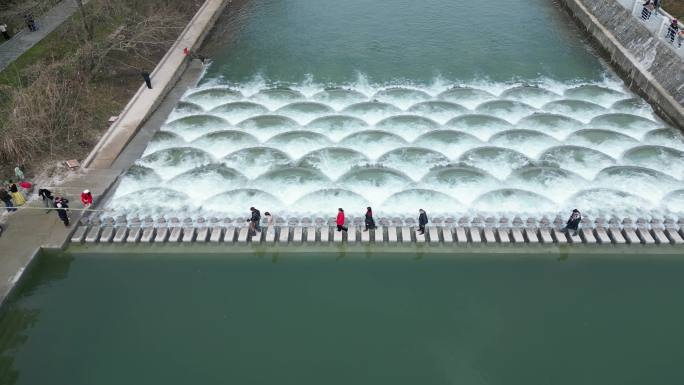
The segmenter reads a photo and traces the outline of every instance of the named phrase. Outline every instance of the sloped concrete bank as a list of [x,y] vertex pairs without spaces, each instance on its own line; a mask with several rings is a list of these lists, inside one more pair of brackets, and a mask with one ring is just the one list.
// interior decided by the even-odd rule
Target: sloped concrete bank
[[[146,133],[159,128],[190,83],[193,88],[201,70],[197,61],[192,62],[183,53],[183,48],[196,48],[213,27],[215,22],[229,1],[225,0],[206,0],[203,5],[152,73],[154,89],[147,90],[144,84],[122,112],[118,120],[110,128],[84,164],[90,165],[68,181],[54,188],[54,192],[66,192],[75,207],[79,207],[76,197],[68,193],[88,188],[93,192],[97,204],[112,187],[120,174],[129,165],[115,164],[115,160],[132,157],[123,150],[137,151],[141,145],[133,140],[138,133]],[[80,213],[73,211],[71,227],[64,227],[54,213],[48,214],[41,210],[21,210],[13,214],[0,240],[0,307],[31,269],[42,250],[61,250],[66,247],[80,217]],[[42,207],[42,201],[29,202],[31,208]]]
[[608,54],[613,65],[627,79],[627,83],[650,102],[658,113],[680,129],[684,129],[684,62],[676,53],[654,35],[615,0],[561,0],[561,2]]

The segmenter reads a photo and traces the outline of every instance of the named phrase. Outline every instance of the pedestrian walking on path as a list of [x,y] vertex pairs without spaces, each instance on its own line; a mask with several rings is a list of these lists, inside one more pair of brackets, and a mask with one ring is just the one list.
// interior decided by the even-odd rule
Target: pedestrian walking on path
[[38,194],[39,197],[41,197],[47,210],[46,209],[46,213],[48,213],[52,210],[49,210],[54,207],[54,197],[49,189],[39,189]]
[[375,221],[374,223],[373,215],[371,207],[367,207],[367,210],[365,216],[365,231],[371,230],[376,228]]
[[11,180],[8,182],[10,183],[9,188],[10,192],[12,196],[12,200],[15,206],[21,206],[25,204],[26,203],[26,199],[23,194],[23,193],[19,191],[16,184]]
[[11,198],[11,196],[4,188],[0,188],[0,198],[4,203],[6,207],[8,212],[16,211],[17,209],[15,208]]
[[338,212],[336,220],[337,229],[338,233],[340,231],[348,232],[348,228],[344,226],[345,220],[344,211],[342,208],[338,208]]
[[419,209],[419,220],[418,218],[419,226],[419,231],[421,235],[424,235],[425,229],[425,227],[428,222],[428,218],[426,213],[423,209]]
[[148,89],[152,89],[152,85],[150,76],[149,72],[143,70],[141,73],[141,75],[143,78]]
[[81,201],[83,205],[84,208],[87,209],[91,207],[93,203],[93,199],[92,195],[90,191],[86,189],[82,192],[81,197]]
[[265,212],[264,215],[264,217],[266,221],[266,226],[267,228],[272,226],[273,222],[273,218],[270,212]]
[[59,219],[64,223],[65,227],[69,226],[68,200],[58,195],[55,199],[55,206]]
[[1,32],[5,40],[10,40],[11,37],[9,33],[7,28],[8,28],[6,24],[0,24],[0,34]]

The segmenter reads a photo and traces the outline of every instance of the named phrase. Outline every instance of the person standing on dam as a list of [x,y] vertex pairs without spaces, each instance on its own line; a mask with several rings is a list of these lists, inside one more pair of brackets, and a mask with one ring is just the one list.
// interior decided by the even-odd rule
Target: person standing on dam
[[428,218],[426,213],[423,209],[419,209],[419,217],[418,221],[419,225],[419,231],[421,235],[424,235],[425,229],[425,227],[428,222]]
[[261,215],[259,210],[254,207],[250,207],[251,215],[250,219],[248,220],[250,223],[249,228],[250,226],[250,231],[249,231],[251,235],[256,235],[256,232],[260,232],[261,230],[260,225]]
[[572,237],[577,235],[579,225],[581,221],[582,216],[578,209],[573,209],[572,213],[568,220],[564,229],[563,230],[568,233],[571,229],[573,232]]
[[376,227],[373,217],[372,211],[371,207],[367,207],[367,210],[365,216],[365,228],[364,232],[370,230],[375,229]]
[[344,226],[345,220],[344,211],[342,208],[338,208],[338,213],[336,218],[337,232],[342,231],[347,232],[348,228]]

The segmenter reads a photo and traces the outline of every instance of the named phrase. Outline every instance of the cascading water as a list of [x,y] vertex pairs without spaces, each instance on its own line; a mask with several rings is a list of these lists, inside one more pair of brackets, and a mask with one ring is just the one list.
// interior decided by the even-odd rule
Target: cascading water
[[141,160],[124,175],[110,205],[120,213],[144,215],[213,216],[242,216],[250,205],[283,215],[328,215],[339,207],[361,212],[368,204],[384,215],[414,216],[418,208],[445,215],[512,213],[537,216],[564,213],[575,207],[594,215],[647,215],[684,213],[684,141],[680,133],[661,122],[644,102],[612,80],[595,83],[561,83],[557,82],[446,84],[428,86],[394,85],[373,87],[365,84],[331,88],[309,84],[270,88],[265,83],[233,86],[204,86],[187,93],[159,132],[153,137]]

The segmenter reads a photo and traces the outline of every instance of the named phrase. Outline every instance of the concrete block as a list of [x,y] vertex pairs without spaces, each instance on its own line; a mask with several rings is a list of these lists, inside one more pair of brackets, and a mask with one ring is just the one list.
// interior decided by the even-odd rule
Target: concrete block
[[428,236],[430,243],[434,244],[438,244],[440,241],[439,235],[439,231],[438,227],[434,226],[429,226],[431,227],[426,228],[428,235]]
[[481,244],[482,242],[481,229],[478,227],[470,227],[469,229],[469,233],[470,239],[473,244]]
[[93,243],[97,242],[100,236],[101,230],[102,229],[98,226],[92,226],[88,231],[85,238],[85,242],[88,243]]
[[449,245],[453,243],[454,239],[452,229],[451,227],[444,227],[442,228],[442,232],[443,240],[445,245]]
[[369,244],[371,239],[370,235],[372,230],[364,231],[362,229],[361,234],[361,242],[364,244]]
[[622,233],[620,229],[616,227],[612,227],[608,229],[608,234],[614,244],[623,245],[621,244],[626,244],[627,242]]
[[138,226],[134,226],[129,229],[128,234],[126,238],[126,243],[135,243],[139,241],[141,237],[142,233],[142,229]]
[[536,233],[536,229],[530,228],[525,228],[523,234],[525,238],[529,244],[537,244],[539,243],[539,239]]
[[127,234],[128,234],[128,227],[124,226],[119,226],[121,227],[118,227],[114,236],[113,241],[115,243],[121,243],[125,242]]
[[595,229],[595,233],[596,239],[599,244],[610,244],[611,240],[605,228],[601,227],[599,227]]
[[521,229],[517,228],[512,228],[511,231],[511,236],[514,243],[519,244],[524,244],[525,240]]
[[266,229],[265,242],[266,244],[271,245],[275,244],[276,230],[275,226],[270,226]]
[[425,231],[422,235],[416,227],[415,232],[415,237],[416,243],[420,244],[421,243],[425,243],[427,238],[426,232]]
[[349,226],[347,234],[347,243],[351,244],[355,244],[358,240],[357,228],[354,226]]
[[466,233],[466,229],[463,227],[461,227],[460,226],[455,228],[455,232],[457,243],[460,245],[464,245],[468,243],[468,239]]
[[563,245],[568,243],[568,239],[565,233],[561,230],[560,229],[554,228],[551,232],[554,241],[560,245]]
[[675,229],[671,228],[668,228],[664,230],[665,234],[668,238],[671,244],[679,245],[684,244],[684,240],[681,236]]
[[598,242],[597,241],[593,233],[593,229],[589,228],[583,228],[579,230],[581,240],[586,244],[595,244]]
[[665,234],[663,229],[661,228],[655,228],[651,230],[653,238],[657,244],[668,244],[671,242]]
[[567,236],[569,243],[574,244],[582,244],[582,239],[580,236],[580,231],[577,232],[577,235],[572,235],[575,233],[572,231],[568,231],[567,234]]
[[339,231],[335,228],[333,231],[333,242],[336,243],[342,243],[344,234],[344,231]]
[[238,228],[230,226],[232,227],[228,227],[225,229],[223,242],[226,243],[232,243],[236,241],[237,235],[237,229]]
[[538,233],[541,243],[546,244],[553,244],[554,242],[549,229],[547,228],[541,228]]
[[207,227],[201,227],[197,229],[196,234],[196,242],[202,243],[207,242],[209,235],[209,230],[211,230]]
[[142,238],[141,236],[141,241],[147,243],[154,241],[154,243],[162,243],[166,242],[171,234],[171,230],[167,227],[161,227],[155,230],[155,227],[146,227],[143,231]]
[[387,240],[389,244],[397,244],[398,240],[397,227],[393,226],[389,226],[387,230]]
[[182,228],[180,227],[174,227],[170,229],[169,228],[170,233],[169,235],[168,242],[172,243],[176,243],[180,241],[182,237]]
[[380,226],[375,229],[373,235],[372,239],[374,243],[381,244],[386,243],[387,241],[387,230],[386,226]]
[[214,226],[211,228],[210,237],[210,242],[214,243],[218,243],[222,241],[223,237],[223,228],[220,226]]
[[641,242],[634,229],[630,227],[626,227],[625,229],[624,227],[622,233],[627,243],[632,244],[640,244]]
[[316,234],[317,232],[315,227],[311,226],[310,226],[306,228],[306,242],[309,244],[314,244],[316,241]]
[[295,244],[301,244],[303,241],[303,228],[300,226],[295,226],[292,230],[292,243]]
[[102,233],[100,237],[100,243],[108,243],[112,241],[114,236],[115,230],[115,228],[111,226],[105,226],[102,231]]
[[70,240],[73,243],[82,243],[84,240],[88,231],[88,226],[86,225],[80,225],[73,234]]
[[238,229],[237,243],[240,244],[246,244],[249,242],[250,238],[249,232],[250,228],[246,226]]
[[324,226],[319,229],[319,235],[321,244],[326,244],[330,242],[330,227],[328,226]]
[[505,228],[499,228],[497,229],[496,230],[496,234],[498,237],[498,241],[502,244],[506,245],[511,243],[510,230],[511,229]]
[[484,238],[485,243],[490,244],[495,244],[496,242],[496,238],[495,234],[494,229],[487,227],[488,228],[484,228],[483,232]]
[[647,228],[637,228],[636,233],[641,242],[642,243],[646,245],[653,245],[656,243],[653,237]]
[[402,228],[401,226],[401,231],[402,243],[407,244],[412,242],[411,232],[412,234],[411,228],[407,226],[403,226]]
[[182,242],[185,243],[192,243],[195,239],[196,231],[195,227],[187,226],[183,228]]

